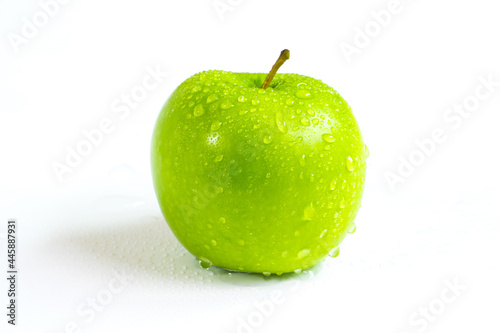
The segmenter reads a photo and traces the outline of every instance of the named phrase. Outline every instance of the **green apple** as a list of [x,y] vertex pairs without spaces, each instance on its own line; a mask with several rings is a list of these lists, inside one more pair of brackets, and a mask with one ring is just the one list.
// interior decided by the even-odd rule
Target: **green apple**
[[162,211],[172,231],[185,248],[198,258],[205,267],[213,265],[230,270],[278,274],[310,268],[325,259],[330,254],[336,256],[339,245],[347,233],[354,231],[354,219],[360,206],[365,177],[367,151],[357,123],[348,104],[336,91],[321,81],[306,76],[294,74],[276,74],[277,69],[288,58],[289,52],[285,49],[270,73],[237,73],[215,70],[198,73],[184,81],[170,96],[157,119],[152,140],[152,172],[155,191]]

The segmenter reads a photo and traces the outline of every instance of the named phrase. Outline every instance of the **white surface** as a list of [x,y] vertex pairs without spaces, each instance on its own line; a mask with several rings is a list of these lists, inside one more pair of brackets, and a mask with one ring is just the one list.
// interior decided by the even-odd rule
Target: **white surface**
[[[491,1],[459,2],[401,1],[402,10],[348,64],[339,47],[342,42],[352,43],[356,30],[372,20],[370,12],[387,8],[389,1],[233,1],[235,9],[220,19],[210,1],[72,1],[60,6],[60,11],[15,53],[6,35],[20,32],[24,19],[40,11],[37,1],[4,1],[0,6],[0,96],[0,222],[13,217],[19,220],[19,326],[7,331],[64,332],[67,324],[75,321],[83,332],[237,332],[243,320],[264,318],[262,322],[241,332],[313,331],[360,332],[499,332],[500,272],[498,262],[500,227],[499,133],[500,86],[455,129],[442,118],[448,108],[474,94],[481,75],[499,80],[498,5]],[[371,153],[363,205],[357,218],[357,232],[344,240],[339,256],[300,276],[283,279],[202,270],[171,234],[159,210],[152,188],[149,167],[149,146],[153,124],[164,101],[180,82],[198,71],[209,69],[256,72],[267,72],[282,48],[290,48],[292,57],[281,69],[318,78],[337,89],[351,105]],[[116,126],[81,164],[59,182],[50,163],[64,160],[67,146],[75,147],[84,137],[81,131],[96,128],[103,118],[110,118]],[[442,128],[448,138],[392,192],[383,174],[397,171],[399,155],[407,158],[416,148],[414,141],[429,138],[435,128]],[[124,120],[111,111],[114,101],[141,83],[149,68],[157,68],[170,73]],[[116,271],[132,279],[92,320],[76,313],[80,305],[110,289]],[[439,306],[441,294],[449,295],[446,281],[457,281],[466,288],[424,327],[410,322],[419,307]],[[269,316],[263,316],[255,302],[268,302],[275,291],[282,294]],[[5,260],[5,238],[1,238],[1,261]],[[6,303],[5,286],[1,285],[2,303]],[[2,311],[2,333],[7,325]]]

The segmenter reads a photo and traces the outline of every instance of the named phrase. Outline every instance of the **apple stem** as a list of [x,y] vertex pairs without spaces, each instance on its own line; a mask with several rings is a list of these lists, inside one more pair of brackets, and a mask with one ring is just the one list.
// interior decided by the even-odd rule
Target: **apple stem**
[[266,89],[270,86],[271,82],[273,79],[278,70],[285,61],[289,59],[290,55],[290,51],[288,49],[284,49],[280,54],[279,58],[277,60],[273,66],[271,70],[267,76],[261,87],[262,89]]

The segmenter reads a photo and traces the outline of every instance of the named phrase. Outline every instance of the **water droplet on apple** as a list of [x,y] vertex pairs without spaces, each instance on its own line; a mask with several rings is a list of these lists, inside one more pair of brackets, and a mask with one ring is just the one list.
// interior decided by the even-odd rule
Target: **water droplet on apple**
[[307,113],[311,116],[314,116],[315,114],[315,113],[312,109],[308,109]]
[[306,156],[307,155],[303,154],[300,159],[299,162],[301,166],[305,166],[306,164],[306,159],[305,161],[306,157]]
[[314,125],[318,125],[319,123],[319,119],[315,118],[312,120],[312,122]]
[[223,159],[223,155],[220,155],[215,158],[215,162],[221,162]]
[[246,100],[245,96],[241,95],[243,96],[239,96],[238,99],[239,102],[245,102]]
[[304,126],[310,126],[310,124],[311,124],[309,119],[307,118],[303,118],[302,117],[301,122]]
[[211,124],[211,131],[217,131],[220,127],[222,124],[222,122],[217,120],[215,121]]
[[266,144],[268,144],[272,142],[272,136],[270,135],[265,135],[263,138],[263,142]]
[[331,134],[326,133],[322,135],[323,140],[326,142],[331,143],[335,141],[335,137]]
[[294,270],[294,273],[299,274],[302,272],[302,269],[298,268],[299,269]]
[[206,258],[202,257],[199,258],[199,263],[200,267],[204,268],[205,269],[209,269],[212,265],[211,261]]
[[312,203],[311,203],[305,207],[304,210],[304,214],[303,216],[304,220],[312,220],[315,214],[315,210]]
[[297,98],[305,99],[309,99],[312,98],[312,94],[308,90],[300,89],[302,90],[297,90],[297,93],[296,91],[295,96],[297,96]]
[[253,104],[251,105],[255,105],[259,104],[259,100],[255,99],[252,99],[251,103]]
[[352,157],[348,156],[346,162],[347,169],[350,171],[353,171],[354,170],[354,166],[353,162]]
[[267,173],[266,176],[266,178],[269,178],[267,179],[271,178],[271,173]]
[[335,190],[336,185],[336,181],[332,181],[330,184],[330,188],[332,191]]
[[364,157],[367,158],[369,157],[369,150],[367,146],[365,144],[364,147]]
[[266,277],[268,277],[272,274],[269,272],[264,272],[262,274]]
[[323,238],[325,234],[326,234],[328,230],[326,229],[324,229],[320,235],[320,238]]
[[202,104],[198,104],[194,109],[194,116],[197,117],[198,117],[204,114],[205,112],[205,110]]
[[329,256],[333,258],[336,258],[339,254],[340,250],[339,247],[336,247],[330,251]]
[[234,105],[230,102],[232,101],[226,100],[221,103],[221,108],[224,109],[228,109],[232,107]]
[[346,203],[344,198],[342,198],[342,200],[340,202],[339,207],[342,209],[346,207]]
[[285,103],[287,104],[285,105],[292,105],[294,102],[291,98],[287,98]]
[[207,104],[211,103],[217,100],[218,98],[219,97],[215,94],[212,94],[208,96],[206,100]]
[[351,223],[347,230],[347,231],[349,234],[353,234],[356,230],[356,226],[354,222],[352,223]]
[[300,259],[303,259],[309,256],[310,254],[310,249],[303,249],[305,250],[301,250],[298,254],[298,258]]
[[219,221],[221,222],[219,223],[225,224],[226,223],[226,219],[224,217],[220,217]]
[[215,239],[212,239],[211,242],[212,245],[215,246],[217,245],[217,243]]
[[281,111],[277,111],[276,114],[275,119],[276,117],[276,124],[278,128],[282,133],[286,133],[287,129],[286,128],[286,124],[283,117],[283,113]]
[[191,92],[194,93],[195,93],[201,90],[203,88],[200,86],[196,86],[192,88]]

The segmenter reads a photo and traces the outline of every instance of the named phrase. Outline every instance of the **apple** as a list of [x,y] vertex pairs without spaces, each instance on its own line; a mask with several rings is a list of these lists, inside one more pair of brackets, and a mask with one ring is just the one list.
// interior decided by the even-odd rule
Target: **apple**
[[184,81],[171,95],[158,116],[152,139],[151,157],[153,182],[160,207],[172,231],[185,248],[200,260],[203,267],[215,266],[236,271],[280,274],[310,268],[325,259],[329,254],[336,256],[339,245],[347,233],[354,231],[354,220],[360,205],[364,185],[367,151],[357,123],[348,104],[336,91],[321,81],[299,74],[276,74],[277,70],[289,56],[289,51],[284,49],[270,73],[237,73],[215,70],[198,73]]

